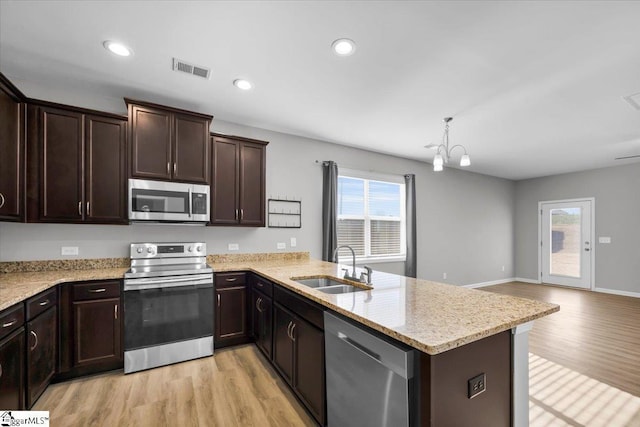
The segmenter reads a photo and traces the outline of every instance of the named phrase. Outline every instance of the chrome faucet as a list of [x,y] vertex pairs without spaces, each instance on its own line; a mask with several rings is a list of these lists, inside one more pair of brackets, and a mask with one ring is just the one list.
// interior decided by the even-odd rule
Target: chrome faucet
[[356,259],[355,252],[352,247],[347,245],[338,246],[334,251],[333,256],[333,262],[337,264],[337,256],[339,249],[346,248],[350,250],[352,254],[352,273],[350,276],[347,268],[342,270],[345,271],[344,278],[349,280],[360,281],[356,275]]
[[364,283],[368,285],[371,285],[372,268],[371,268],[367,266],[362,267],[366,270],[366,274],[365,272],[361,272],[360,276],[359,281]]

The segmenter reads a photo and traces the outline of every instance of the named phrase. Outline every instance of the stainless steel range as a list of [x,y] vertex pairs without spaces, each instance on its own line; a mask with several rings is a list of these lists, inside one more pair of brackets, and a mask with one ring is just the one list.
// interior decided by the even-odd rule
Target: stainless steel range
[[213,271],[206,263],[206,245],[202,243],[133,243],[131,247],[131,269],[125,274],[124,287],[124,371],[128,373],[212,355],[213,351],[214,304],[213,299]]

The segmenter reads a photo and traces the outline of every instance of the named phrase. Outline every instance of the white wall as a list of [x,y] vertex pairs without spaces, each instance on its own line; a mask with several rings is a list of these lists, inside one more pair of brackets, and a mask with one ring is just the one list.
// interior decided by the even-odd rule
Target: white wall
[[[267,148],[267,197],[287,197],[302,200],[302,229],[288,229],[140,225],[120,226],[0,223],[0,261],[48,259],[61,259],[60,246],[80,246],[80,258],[127,257],[129,243],[138,241],[203,240],[208,244],[208,253],[227,253],[227,243],[239,243],[241,252],[275,252],[277,242],[286,242],[288,251],[309,251],[312,257],[321,258],[321,211],[322,167],[314,161],[335,160],[340,167],[400,175],[411,173],[416,174],[418,262],[418,277],[457,284],[469,284],[514,277],[513,221],[515,185],[512,181],[450,169],[437,173],[433,173],[429,164],[281,133],[225,122],[214,119],[212,131],[271,141]],[[16,81],[17,85],[27,96],[107,111],[124,113],[124,103],[114,98],[101,98],[45,90],[37,85]],[[402,273],[404,265],[396,263],[372,264],[374,269]],[[297,237],[297,248],[289,248],[290,237]],[[449,279],[443,280],[445,271]]]
[[[593,246],[595,250],[595,287],[640,294],[640,198],[640,163],[627,165],[526,180],[516,182],[516,202],[515,213],[516,233],[515,238],[516,276],[533,280],[539,280],[538,261],[538,201],[545,201],[591,197],[595,197],[595,241]],[[598,244],[598,236],[608,236],[612,239],[610,244]]]

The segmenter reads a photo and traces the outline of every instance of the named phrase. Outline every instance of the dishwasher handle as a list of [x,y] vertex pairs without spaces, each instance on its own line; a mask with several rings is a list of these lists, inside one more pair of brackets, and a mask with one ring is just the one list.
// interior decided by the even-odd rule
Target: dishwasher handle
[[384,365],[379,354],[376,353],[354,340],[350,338],[342,332],[338,332],[337,337],[349,345],[353,347],[363,353],[370,358],[383,365]]

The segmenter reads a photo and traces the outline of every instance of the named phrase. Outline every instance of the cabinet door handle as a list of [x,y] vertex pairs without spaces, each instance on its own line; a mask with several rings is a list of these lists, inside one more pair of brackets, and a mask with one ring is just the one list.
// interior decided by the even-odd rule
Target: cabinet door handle
[[256,298],[256,301],[255,306],[258,311],[260,311],[259,303],[260,299],[259,297],[257,300]]
[[79,216],[82,216],[82,203],[80,200],[78,203],[78,212]]
[[30,348],[30,351],[32,351],[37,347],[38,343],[38,339],[37,335],[34,331],[30,331],[30,335],[31,333],[35,339],[35,343],[34,343],[33,347]]
[[244,220],[243,219],[243,209],[240,209],[240,221]]
[[226,278],[226,281],[229,282],[233,282],[237,280],[237,278]]
[[4,206],[5,202],[5,198],[3,194],[1,192],[0,194],[0,208],[2,208]]
[[39,305],[40,306],[44,307],[45,306],[50,302],[48,298],[47,300],[40,302]]
[[17,323],[17,319],[12,319],[12,320],[8,322],[3,324],[2,327],[5,328],[12,326]]
[[177,164],[175,161],[173,164],[173,171],[174,177],[177,173]]
[[90,215],[90,203],[88,200],[86,203],[86,211],[87,215]]
[[238,218],[238,214],[239,210],[237,209],[235,209],[235,219],[237,222]]
[[293,340],[292,334],[291,333],[292,331],[293,321],[290,321],[288,327],[288,329],[287,334],[289,338]]
[[91,293],[101,293],[106,291],[106,288],[100,288],[98,289],[89,289],[88,292]]
[[217,306],[220,307],[221,303],[220,293],[219,295],[218,293],[217,298]]
[[264,286],[261,282],[257,282],[256,285],[257,286],[261,288]]
[[294,333],[296,325],[295,323],[292,323],[291,333],[291,337],[292,341],[296,341]]
[[114,317],[116,321],[118,318],[118,304],[117,304],[115,305],[114,306]]

